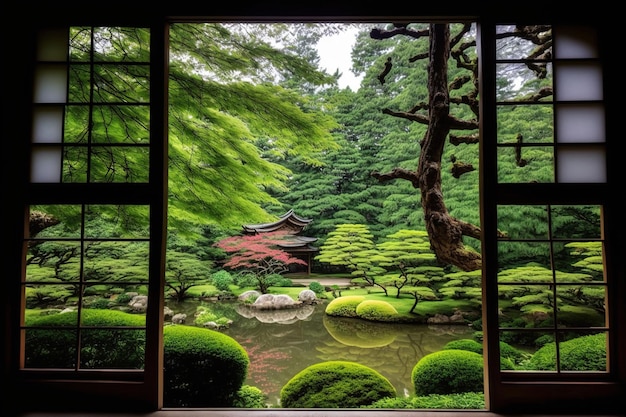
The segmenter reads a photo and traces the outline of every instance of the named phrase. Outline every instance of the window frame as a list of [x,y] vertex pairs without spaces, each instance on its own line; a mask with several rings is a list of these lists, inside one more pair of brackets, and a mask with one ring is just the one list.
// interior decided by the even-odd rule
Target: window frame
[[[624,346],[624,333],[623,324],[624,309],[619,300],[624,298],[623,277],[623,266],[619,268],[617,236],[615,232],[624,221],[615,216],[614,205],[610,198],[615,170],[609,133],[606,141],[607,182],[601,184],[587,183],[570,183],[520,184],[498,183],[497,160],[497,121],[495,41],[487,41],[480,44],[481,150],[481,180],[480,184],[483,269],[483,316],[485,332],[485,395],[490,410],[513,412],[560,411],[567,402],[569,410],[585,410],[595,401],[596,413],[612,398],[618,398],[623,391],[624,357],[620,355],[617,346]],[[605,244],[605,272],[608,277],[608,298],[609,310],[607,324],[611,329],[607,351],[613,356],[609,358],[609,373],[604,377],[585,378],[579,374],[568,377],[533,373],[525,375],[502,372],[495,364],[499,364],[498,274],[497,265],[498,242],[497,206],[502,204],[581,205],[588,204],[601,205],[603,213],[603,235]],[[495,40],[496,26],[502,21],[482,19],[480,35]],[[610,80],[603,66],[605,102],[611,102]],[[606,123],[608,133],[611,116],[607,104]],[[608,33],[599,29],[600,39]],[[611,380],[623,382],[612,385]],[[600,51],[602,57],[608,51]],[[606,61],[600,61],[606,66]]]
[[[618,150],[614,139],[607,133],[607,183],[602,185],[558,184],[532,184],[498,184],[495,169],[496,154],[495,75],[494,50],[495,28],[501,21],[491,17],[468,16],[464,19],[477,21],[480,48],[481,110],[480,180],[483,253],[483,316],[485,320],[485,387],[486,407],[489,412],[546,412],[567,410],[611,413],[626,393],[626,355],[617,353],[626,345],[626,302],[626,284],[619,231],[626,227],[610,192],[619,186]],[[603,204],[607,273],[610,277],[608,298],[613,307],[609,311],[609,324],[614,329],[608,345],[612,355],[610,366],[611,380],[566,382],[545,380],[508,381],[492,363],[499,363],[499,350],[497,332],[497,297],[495,262],[490,261],[496,252],[496,205],[506,203],[568,204]],[[146,365],[143,379],[139,381],[91,380],[66,380],[45,373],[25,375],[19,368],[21,337],[14,324],[20,322],[22,296],[18,278],[24,274],[22,263],[29,205],[34,204],[140,202],[149,204],[151,213],[150,251],[153,257],[150,268],[150,288],[163,288],[167,213],[167,142],[168,28],[170,23],[251,19],[251,16],[219,18],[215,16],[170,17],[157,14],[151,17],[129,14],[122,16],[104,14],[97,17],[83,17],[77,13],[54,23],[62,25],[145,26],[151,30],[151,138],[150,142],[151,166],[148,184],[100,184],[96,187],[79,184],[30,184],[29,179],[29,144],[32,108],[32,67],[11,69],[10,73],[16,81],[8,90],[8,97],[16,97],[14,117],[18,122],[4,127],[6,138],[19,138],[6,145],[3,181],[10,187],[7,216],[24,219],[10,228],[7,272],[8,280],[3,299],[5,307],[4,333],[8,342],[4,344],[3,376],[16,383],[16,388],[42,400],[25,406],[26,410],[82,409],[124,411],[156,411],[162,409],[162,314],[164,303],[163,290],[151,291],[147,319],[147,345],[155,348],[146,350]],[[27,22],[32,30],[24,36],[25,42],[12,44],[8,50],[29,63],[36,48],[36,32],[40,24],[47,24],[46,16]],[[277,15],[270,17],[252,17],[258,21],[376,21],[383,17],[298,17]],[[617,102],[617,91],[606,87],[618,79],[608,71],[610,61],[605,57],[603,68],[606,102]],[[606,105],[607,132],[617,118],[617,110]],[[11,156],[17,156],[20,162],[16,170],[9,171]],[[435,16],[418,18],[423,21],[446,20]],[[602,37],[609,34],[598,24]],[[601,56],[609,57],[605,49]]]

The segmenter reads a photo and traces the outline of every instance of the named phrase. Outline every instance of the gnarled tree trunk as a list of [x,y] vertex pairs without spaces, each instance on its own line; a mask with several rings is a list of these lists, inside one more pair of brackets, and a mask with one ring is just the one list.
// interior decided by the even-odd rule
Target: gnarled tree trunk
[[[480,240],[480,228],[451,216],[445,205],[441,181],[441,163],[444,146],[452,128],[469,130],[478,128],[477,121],[462,121],[450,115],[450,87],[448,83],[448,62],[451,50],[450,28],[448,24],[431,24],[428,31],[429,41],[428,89],[429,93],[428,116],[416,113],[420,105],[408,112],[400,112],[384,109],[383,113],[428,125],[427,133],[421,142],[421,151],[417,171],[396,168],[387,173],[375,172],[371,174],[381,182],[397,179],[409,180],[415,188],[420,189],[426,228],[432,248],[440,262],[453,265],[465,271],[481,269],[481,255],[472,249],[465,246],[463,242],[463,236],[469,236]],[[389,31],[373,30],[371,37],[381,39],[401,34],[417,38],[426,35],[425,31],[413,31],[403,26]],[[477,111],[476,96],[470,96],[466,98],[470,106],[473,102]],[[474,136],[459,139],[469,143],[476,141]],[[462,83],[468,82],[469,77],[454,81]],[[474,167],[465,167],[466,172],[472,171]]]
[[[448,61],[450,53],[450,35],[449,26],[445,24],[430,24],[430,42],[429,53],[430,59],[428,71],[429,109],[429,125],[425,136],[421,144],[421,151],[418,168],[418,182],[421,193],[421,202],[424,213],[426,228],[430,238],[432,248],[440,261],[454,265],[464,270],[475,270],[481,268],[481,257],[479,253],[465,247],[462,240],[466,228],[472,226],[449,215],[444,200],[441,185],[441,164],[443,149],[450,130],[450,121],[449,117],[450,101],[448,86]],[[477,227],[472,233],[480,232]]]

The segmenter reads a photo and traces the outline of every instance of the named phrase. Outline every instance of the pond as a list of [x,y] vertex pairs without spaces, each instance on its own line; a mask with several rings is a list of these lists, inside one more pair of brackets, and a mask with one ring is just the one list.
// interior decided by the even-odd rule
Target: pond
[[437,325],[380,323],[351,318],[329,317],[324,312],[326,303],[285,310],[254,310],[234,301],[223,302],[186,301],[182,303],[170,302],[166,305],[176,313],[188,314],[185,324],[193,325],[195,311],[198,306],[203,306],[220,315],[230,318],[233,322],[229,328],[221,331],[239,342],[247,351],[251,362],[245,384],[258,387],[267,395],[269,407],[280,407],[280,390],[292,377],[305,368],[316,363],[333,360],[341,360],[357,362],[378,371],[390,381],[400,396],[413,394],[411,375],[413,367],[423,356],[442,349],[445,344],[453,340],[471,338],[473,330],[464,325]]

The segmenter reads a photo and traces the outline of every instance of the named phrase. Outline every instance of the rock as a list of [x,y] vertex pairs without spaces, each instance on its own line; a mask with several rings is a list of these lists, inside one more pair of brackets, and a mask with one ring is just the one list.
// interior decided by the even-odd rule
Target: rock
[[456,311],[451,317],[450,315],[450,320],[451,324],[465,324],[465,318],[461,311]]
[[[136,295],[127,303],[133,313],[146,313],[147,308],[148,298],[146,295]],[[163,314],[166,319],[174,315],[174,313],[169,307],[165,306]]]
[[185,321],[187,317],[187,315],[183,313],[176,313],[172,318],[172,323],[177,324],[184,324]]
[[147,305],[148,297],[144,295],[136,295],[129,301],[128,306],[135,312],[141,313],[145,313],[147,309]]
[[311,289],[307,289],[302,291],[301,291],[298,296],[298,300],[303,303],[306,304],[312,304],[316,302],[317,301],[317,297],[314,291],[310,290]]
[[255,298],[255,299],[261,296],[261,294],[259,291],[251,290],[250,291],[246,291],[239,295],[239,298],[238,296],[239,301],[245,301],[251,298]]
[[280,309],[292,307],[296,302],[289,296],[285,294],[280,294],[276,295],[270,294],[261,294],[252,305],[257,308],[262,309]]
[[428,318],[427,323],[430,324],[452,324],[456,325],[461,324],[465,324],[465,318],[461,312],[457,311],[452,316],[448,316],[441,314],[436,314],[432,317]]

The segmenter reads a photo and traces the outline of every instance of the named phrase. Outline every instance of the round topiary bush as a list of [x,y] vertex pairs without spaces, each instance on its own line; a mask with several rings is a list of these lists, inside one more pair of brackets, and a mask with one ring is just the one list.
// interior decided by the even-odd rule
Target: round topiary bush
[[[602,333],[598,334],[583,336],[560,343],[560,369],[563,371],[606,371],[606,335]],[[553,342],[545,345],[535,352],[530,359],[525,368],[531,370],[556,370],[556,352],[555,343]]]
[[249,357],[244,348],[233,338],[217,331],[193,326],[179,325],[170,325],[165,327],[163,332],[164,354],[164,406],[169,407],[231,407],[238,391],[242,386],[246,378],[249,364]]
[[[78,313],[74,311],[60,313],[26,319],[26,325],[35,327],[56,327],[52,329],[27,329],[25,333],[25,363],[27,367],[73,369],[75,365],[77,335],[75,328],[78,322]],[[145,330],[90,329],[82,332],[80,363],[81,368],[104,368],[143,369],[144,365],[145,340]],[[115,310],[91,309],[84,309],[81,314],[81,322],[83,326],[94,327],[112,326],[135,327],[145,326],[145,316],[127,313]]]
[[336,298],[327,304],[325,311],[326,314],[331,316],[350,317],[358,317],[356,310],[358,305],[365,300],[365,296],[341,296],[343,297]]
[[392,321],[397,318],[398,312],[390,303],[380,300],[365,300],[356,306],[356,313],[358,317],[366,320],[381,321]]
[[448,350],[453,349],[469,351],[477,353],[482,355],[483,349],[483,345],[479,342],[472,339],[460,339],[458,340],[450,341],[444,346],[442,350]]
[[[520,364],[524,361],[528,359],[530,355],[524,352],[519,350],[507,343],[500,341],[499,344],[500,351],[501,369],[514,369],[515,366]],[[472,339],[461,339],[449,342],[443,347],[443,350],[454,349],[464,350],[478,353],[482,355],[483,351],[483,347],[482,343]]]
[[284,385],[281,391],[280,398],[281,406],[285,408],[357,408],[371,404],[383,398],[396,397],[397,393],[390,381],[378,372],[366,366],[357,363],[346,361],[328,361],[309,366],[297,374]]
[[267,408],[267,397],[258,387],[246,385],[243,385],[236,394],[233,403],[233,407],[238,408]]
[[421,396],[436,394],[447,395],[468,392],[483,392],[483,356],[477,353],[463,350],[450,349],[431,353],[421,358],[412,370],[412,379],[416,395]]

